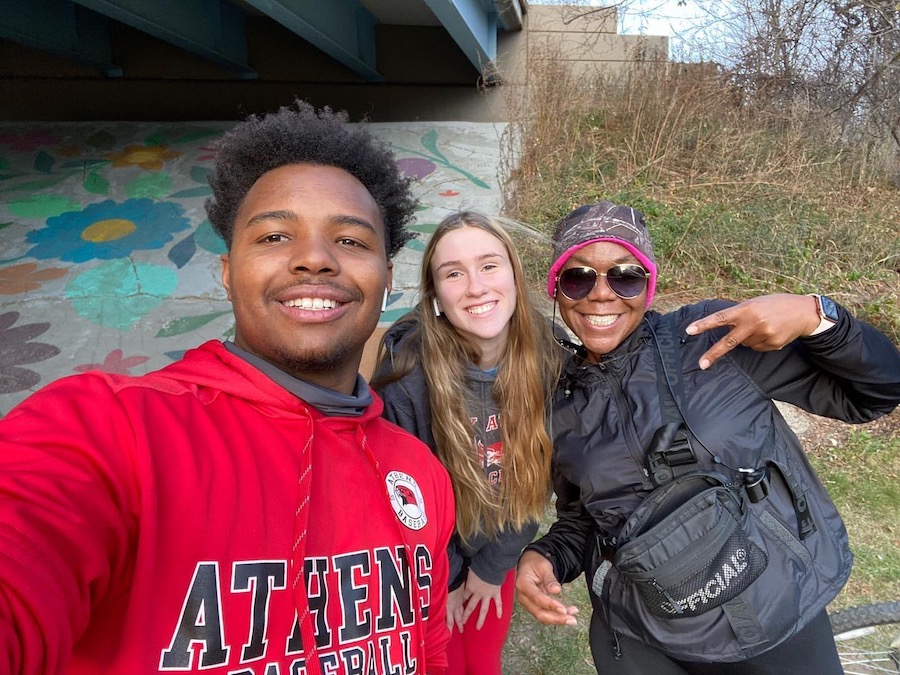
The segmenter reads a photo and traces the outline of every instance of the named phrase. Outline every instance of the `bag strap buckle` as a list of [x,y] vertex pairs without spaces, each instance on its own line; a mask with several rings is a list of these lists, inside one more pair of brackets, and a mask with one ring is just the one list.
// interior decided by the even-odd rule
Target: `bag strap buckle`
[[660,427],[651,441],[646,457],[648,474],[655,487],[659,487],[669,482],[676,477],[695,470],[698,462],[690,438],[685,429],[683,423],[671,422]]

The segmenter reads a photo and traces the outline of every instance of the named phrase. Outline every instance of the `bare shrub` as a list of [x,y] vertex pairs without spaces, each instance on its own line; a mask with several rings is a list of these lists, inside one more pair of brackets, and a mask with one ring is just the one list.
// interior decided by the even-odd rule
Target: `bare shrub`
[[[621,74],[590,78],[575,78],[561,59],[546,57],[529,63],[527,86],[517,101],[510,101],[511,120],[503,143],[507,174],[504,214],[546,228],[578,204],[609,198],[634,205],[648,214],[662,267],[661,301],[679,302],[710,295],[739,299],[762,292],[827,292],[900,341],[900,195],[876,168],[872,151],[860,155],[847,145],[844,128],[817,108],[814,100],[796,96],[776,101],[762,89],[751,100],[746,89],[736,88],[732,74],[713,64],[670,64],[638,63]],[[546,267],[541,260],[533,267],[538,278]]]

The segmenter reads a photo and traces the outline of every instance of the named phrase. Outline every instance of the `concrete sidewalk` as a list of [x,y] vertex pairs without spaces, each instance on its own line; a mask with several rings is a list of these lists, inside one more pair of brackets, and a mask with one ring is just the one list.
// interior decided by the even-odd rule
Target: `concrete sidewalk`
[[[202,204],[209,192],[206,180],[213,162],[216,140],[232,123],[102,123],[0,124],[0,416],[35,390],[60,377],[93,368],[136,375],[165,366],[204,340],[230,338],[233,333],[233,317],[220,282],[220,255],[225,249],[207,222]],[[415,304],[420,259],[425,242],[443,215],[466,207],[497,214],[500,207],[498,172],[502,125],[462,123],[369,124],[372,133],[394,147],[401,169],[416,179],[415,191],[422,204],[413,228],[420,235],[395,257],[394,288],[382,325],[389,325]]]

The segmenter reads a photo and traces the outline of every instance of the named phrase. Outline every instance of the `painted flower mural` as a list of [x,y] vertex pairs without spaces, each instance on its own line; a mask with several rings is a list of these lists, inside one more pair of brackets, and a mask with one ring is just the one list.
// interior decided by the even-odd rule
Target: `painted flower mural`
[[148,170],[161,170],[165,161],[180,157],[182,153],[170,150],[162,145],[130,145],[119,151],[107,153],[106,157],[111,160],[113,167],[121,167],[136,166]]
[[190,225],[181,206],[170,202],[159,202],[144,198],[117,203],[111,200],[89,205],[83,211],[70,211],[47,219],[45,228],[26,233],[26,240],[35,245],[25,255],[40,259],[58,258],[63,261],[81,263],[94,259],[107,260],[126,257],[136,250],[150,250],[159,249],[172,240],[174,233],[188,229]]
[[[221,293],[219,255],[227,250],[203,214],[203,202],[211,193],[208,182],[219,141],[231,123],[166,123],[120,122],[32,124],[0,124],[0,418],[33,390],[57,378],[94,367],[109,372],[140,374],[155,364],[180,358],[185,348],[211,338],[234,337],[234,315]],[[463,205],[491,212],[496,210],[496,130],[417,124],[408,129],[385,124],[372,131],[396,151],[397,168],[416,182],[412,187],[420,202],[417,221],[409,226],[421,236],[408,242],[394,273],[400,289],[391,293],[381,324],[393,322],[417,301],[415,273],[429,235],[448,210]]]
[[21,315],[16,311],[0,313],[0,395],[28,390],[41,382],[41,377],[38,373],[20,366],[46,360],[60,353],[60,349],[53,345],[30,341],[45,332],[51,325],[47,322],[25,324],[13,327]]

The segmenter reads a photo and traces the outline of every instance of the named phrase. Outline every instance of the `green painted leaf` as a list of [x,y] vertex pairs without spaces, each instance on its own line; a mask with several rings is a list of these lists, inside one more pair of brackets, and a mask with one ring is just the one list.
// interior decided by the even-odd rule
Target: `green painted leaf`
[[90,193],[104,195],[108,194],[109,188],[109,180],[94,171],[89,174],[85,179],[83,185],[84,189]]
[[168,254],[168,258],[180,269],[192,259],[196,251],[196,244],[193,232],[171,248]]
[[197,329],[224,315],[232,313],[228,310],[208,314],[183,317],[172,321],[163,326],[155,337],[159,338],[164,337],[170,337],[186,333]]
[[154,146],[158,146],[164,144],[165,136],[164,132],[158,132],[149,136],[145,138],[145,145],[149,147]]
[[412,231],[422,233],[434,233],[437,227],[437,223],[418,223],[407,228]]
[[473,174],[458,167],[452,164],[450,167],[463,175],[476,185],[476,186],[487,189],[490,189],[490,185],[483,180],[479,178]]
[[34,162],[34,170],[43,173],[50,173],[55,162],[55,160],[51,155],[44,151],[40,151],[37,155]]
[[198,183],[207,184],[207,178],[213,172],[210,168],[199,166],[193,166],[190,171],[190,175],[191,179]]
[[405,243],[405,248],[424,253],[425,249],[425,244],[421,241],[417,239],[413,239]]
[[50,177],[13,184],[7,184],[0,188],[0,192],[29,191],[39,191],[52,186],[56,185],[70,176],[67,174],[61,175],[57,174]]
[[162,171],[157,172],[145,172],[128,182],[125,186],[125,192],[128,197],[135,198],[147,198],[160,199],[167,195],[172,188],[172,180],[170,175]]
[[433,129],[422,136],[420,140],[422,145],[437,157],[441,158],[444,162],[448,162],[447,158],[437,149],[438,131]]
[[46,218],[59,215],[63,212],[82,209],[80,204],[64,196],[50,193],[38,193],[14,199],[10,199],[7,203],[7,207],[13,215],[28,218]]
[[215,255],[220,255],[226,253],[227,248],[222,238],[216,234],[208,220],[204,220],[195,230],[194,237],[197,245],[201,248]]
[[8,226],[13,224],[14,221],[8,221],[6,222],[0,223],[0,229],[3,229]]

